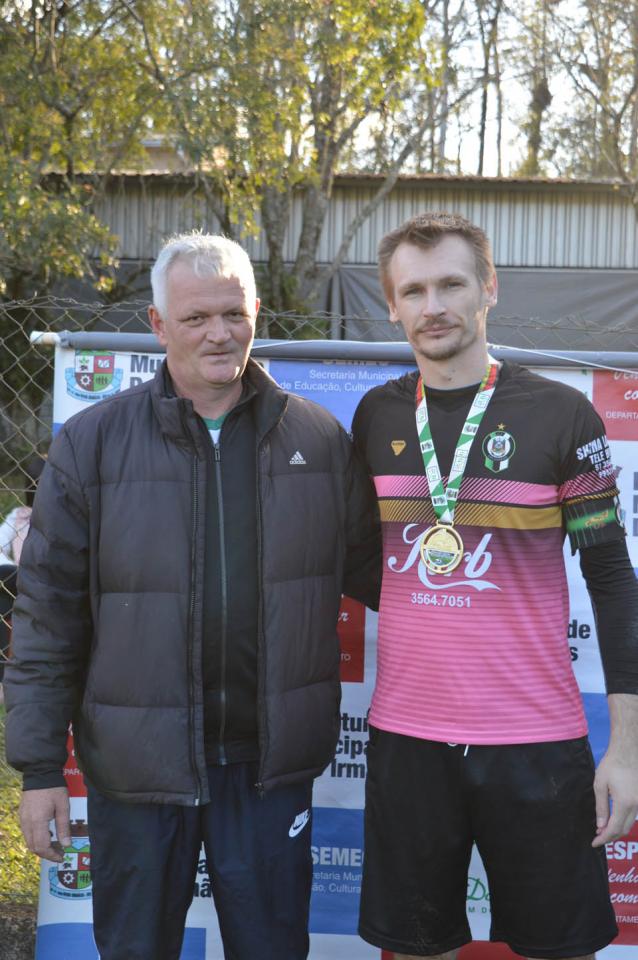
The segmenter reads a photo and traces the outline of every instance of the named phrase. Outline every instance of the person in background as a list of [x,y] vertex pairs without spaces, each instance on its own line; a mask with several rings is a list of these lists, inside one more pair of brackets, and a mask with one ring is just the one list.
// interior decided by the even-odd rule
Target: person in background
[[[252,267],[243,249],[226,238],[196,233],[168,240],[153,267],[150,322],[167,358],[153,380],[108,399],[69,419],[55,438],[37,495],[20,569],[14,620],[14,658],[6,670],[7,757],[25,778],[20,818],[29,849],[56,861],[69,841],[69,802],[62,775],[68,724],[73,721],[76,753],[87,783],[95,939],[102,960],[178,960],[203,841],[226,957],[235,960],[302,960],[308,953],[308,913],[312,871],[310,844],[312,783],[332,758],[339,730],[340,658],[336,624],[342,590],[374,604],[379,545],[374,493],[343,429],[325,409],[283,391],[249,356],[259,306]],[[49,820],[56,821],[57,842],[49,834]]]
[[5,664],[9,655],[11,635],[11,615],[17,587],[17,566],[20,561],[22,547],[29,529],[32,506],[38,479],[42,471],[46,457],[37,455],[30,458],[21,468],[26,477],[25,504],[14,507],[0,525],[0,703],[4,701],[2,683]]
[[0,564],[4,565],[8,564],[19,565],[22,548],[29,528],[32,506],[37,484],[47,456],[35,455],[27,460],[21,468],[21,472],[25,475],[26,483],[24,498],[24,504],[15,506],[0,524]]
[[[452,960],[471,937],[466,914],[467,876],[473,842],[478,846],[489,881],[492,938],[527,958],[589,958],[618,934],[609,897],[604,844],[631,830],[638,807],[638,589],[619,516],[615,475],[603,424],[589,401],[578,391],[488,355],[485,317],[497,298],[497,279],[488,239],[481,229],[455,214],[424,213],[386,235],[379,246],[380,274],[392,321],[402,324],[419,369],[370,391],[360,402],[353,424],[354,442],[375,481],[383,529],[384,551],[379,621],[377,681],[371,705],[360,935],[398,958],[430,957]],[[573,674],[567,636],[569,602],[563,558],[565,534],[580,563],[593,604],[607,688],[611,728],[609,746],[595,773],[580,694]]]

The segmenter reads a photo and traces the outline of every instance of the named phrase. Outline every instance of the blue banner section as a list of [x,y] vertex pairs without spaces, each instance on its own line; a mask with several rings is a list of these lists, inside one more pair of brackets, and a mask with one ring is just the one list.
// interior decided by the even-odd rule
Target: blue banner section
[[589,729],[589,737],[595,762],[599,763],[607,747],[609,738],[609,719],[606,694],[582,693],[583,701]]
[[[87,923],[57,923],[39,926],[37,931],[35,960],[69,960],[74,957],[83,960],[100,960],[94,940],[92,925]],[[180,960],[206,960],[206,931],[202,928],[186,928]]]
[[271,360],[269,366],[270,375],[286,390],[317,402],[327,409],[349,430],[356,407],[364,394],[374,387],[381,385],[389,379],[395,379],[416,368],[414,364],[392,364],[360,361],[345,363],[326,361],[293,361]]
[[312,850],[313,868],[313,889],[311,903],[309,928],[311,933],[341,934],[354,935],[357,931],[359,902],[363,860],[363,811],[359,809],[327,808],[320,807],[313,810]]

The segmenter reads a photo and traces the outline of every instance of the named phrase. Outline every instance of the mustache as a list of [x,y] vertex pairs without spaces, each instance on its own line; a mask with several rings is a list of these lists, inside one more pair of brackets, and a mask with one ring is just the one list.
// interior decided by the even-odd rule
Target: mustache
[[442,319],[435,319],[421,324],[416,328],[416,332],[421,332],[426,333],[435,329],[438,331],[455,329],[455,325],[453,322],[449,322]]

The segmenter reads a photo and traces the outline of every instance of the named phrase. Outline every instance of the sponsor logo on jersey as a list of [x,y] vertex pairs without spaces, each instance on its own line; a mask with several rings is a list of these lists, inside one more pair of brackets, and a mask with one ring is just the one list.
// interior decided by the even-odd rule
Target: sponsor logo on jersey
[[579,461],[588,459],[598,474],[604,477],[607,476],[616,475],[616,470],[612,463],[610,446],[606,436],[602,435],[583,445],[577,448],[576,452],[576,456]]
[[483,443],[483,451],[485,458],[485,466],[494,473],[498,473],[504,471],[509,465],[510,461],[516,450],[516,445],[513,437],[504,428],[504,424],[499,424],[498,429],[488,434]]
[[[411,548],[402,562],[398,556],[389,556],[388,561],[388,568],[399,575],[405,573],[417,563],[417,572],[420,582],[432,590],[445,590],[469,587],[480,592],[487,590],[501,590],[496,584],[484,578],[492,563],[492,553],[487,549],[492,537],[491,533],[485,534],[473,551],[467,551],[464,555],[461,579],[457,579],[461,569],[454,574],[434,575],[435,579],[430,581],[427,569],[422,561],[420,547],[422,538],[427,528],[420,524],[408,524],[403,531],[402,540]],[[454,579],[447,579],[454,575]]]
[[395,456],[399,456],[406,448],[407,444],[405,440],[392,440],[391,443],[391,447],[395,455]]
[[74,366],[64,370],[67,392],[73,398],[89,402],[100,400],[119,392],[122,383],[123,369],[115,367],[115,354],[107,351],[93,351],[75,350]]

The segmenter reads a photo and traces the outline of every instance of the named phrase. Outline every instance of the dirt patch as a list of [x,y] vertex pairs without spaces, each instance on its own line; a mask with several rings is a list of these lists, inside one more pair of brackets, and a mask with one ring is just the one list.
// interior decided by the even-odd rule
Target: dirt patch
[[9,901],[0,901],[0,960],[33,960],[35,952],[35,937],[37,909],[36,905],[22,904]]

